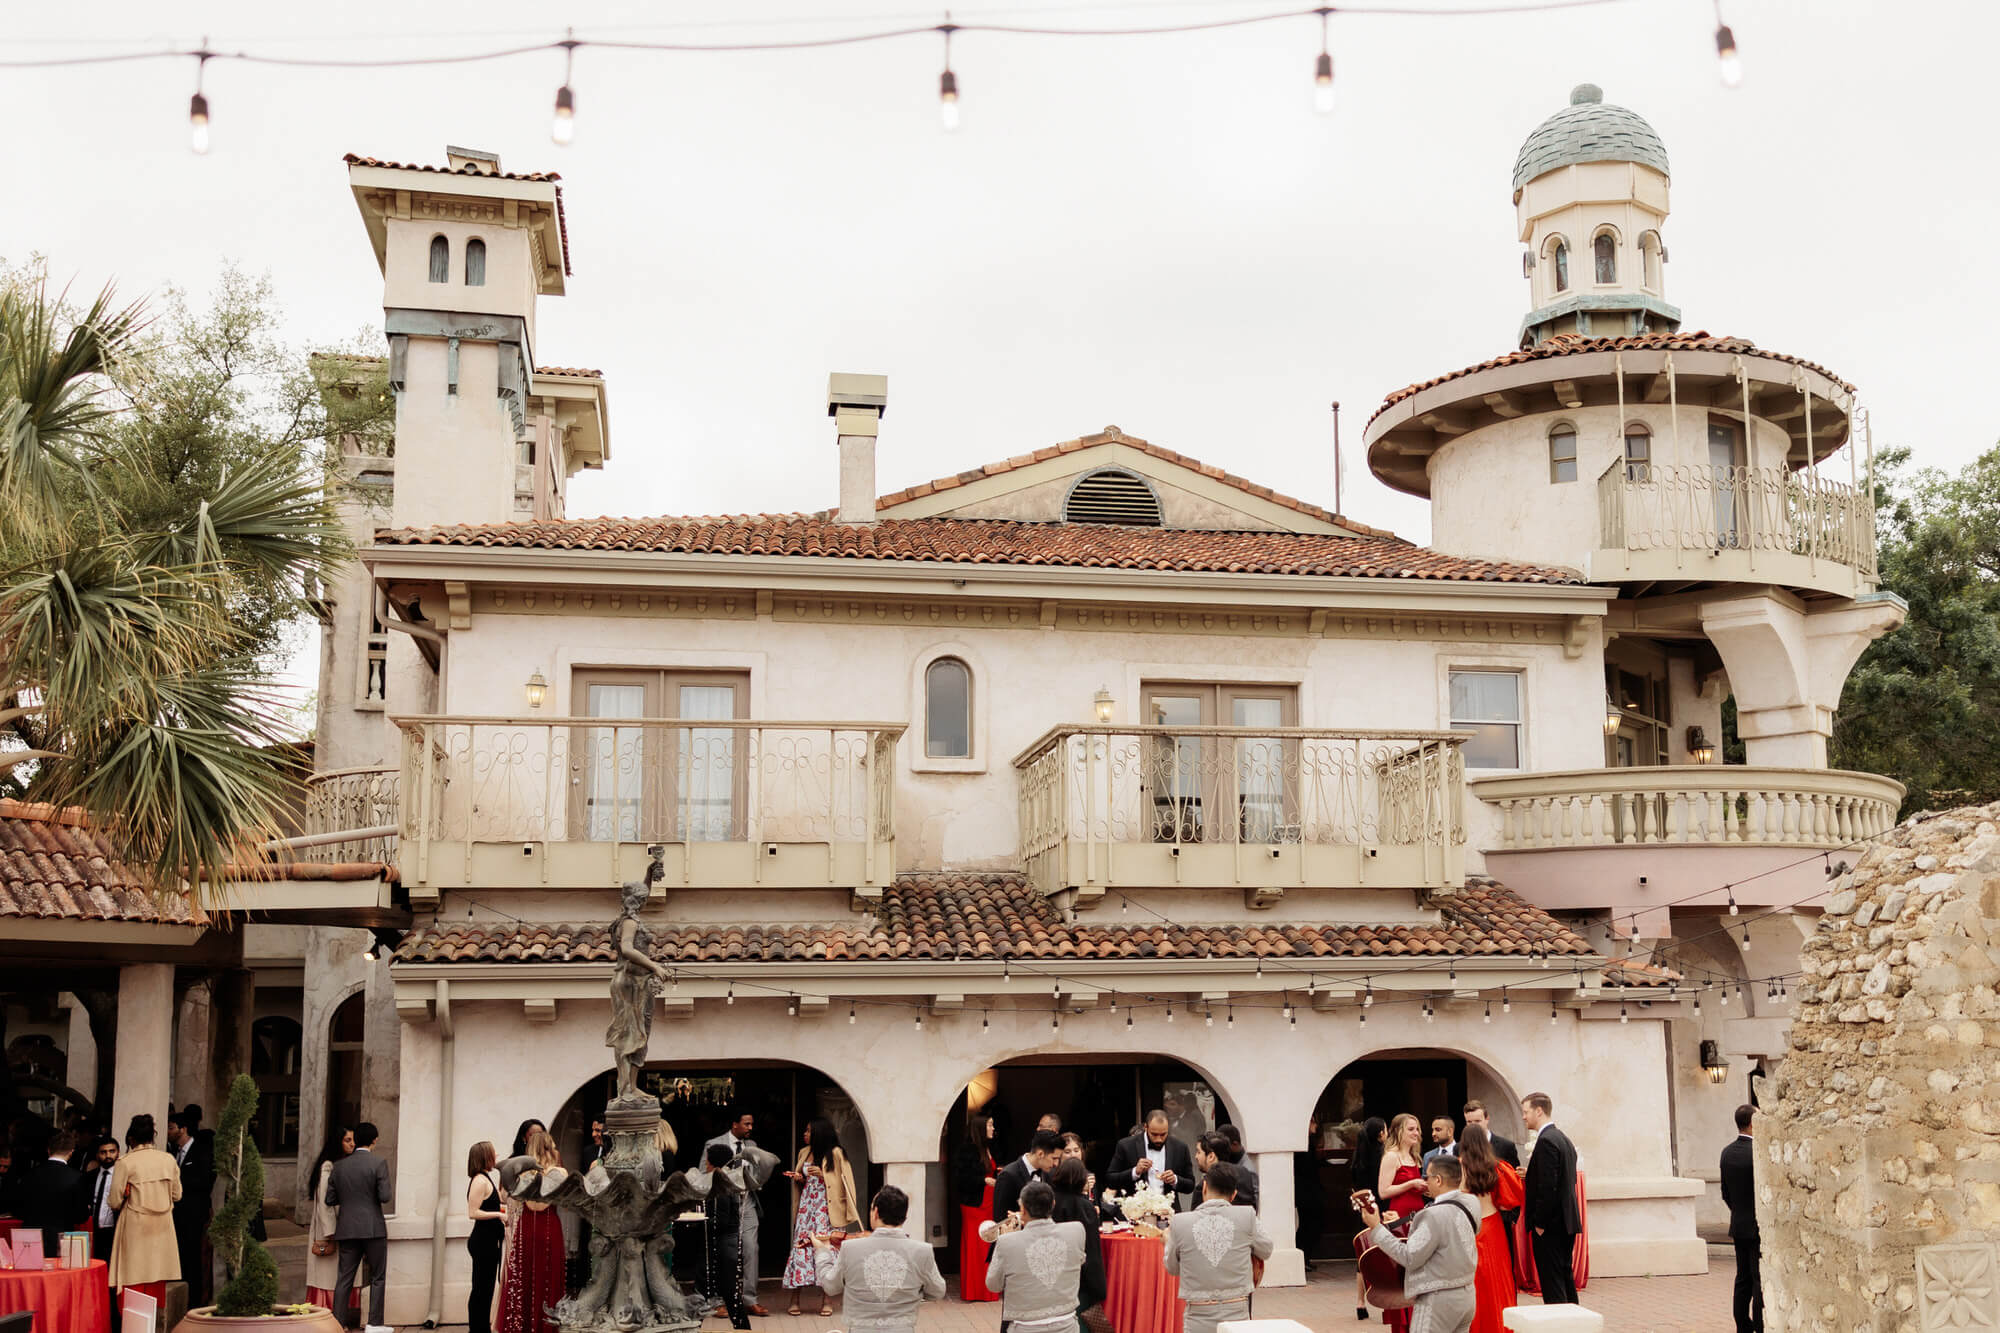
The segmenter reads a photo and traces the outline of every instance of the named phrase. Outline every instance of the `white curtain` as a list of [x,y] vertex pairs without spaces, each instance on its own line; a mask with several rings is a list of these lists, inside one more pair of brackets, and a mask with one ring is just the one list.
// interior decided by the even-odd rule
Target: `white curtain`
[[[1276,737],[1236,740],[1236,773],[1240,814],[1240,838],[1248,843],[1273,843],[1284,820],[1284,743]],[[1279,699],[1239,698],[1232,701],[1232,726],[1280,727],[1283,723],[1283,704]]]
[[[736,783],[736,751],[738,732],[732,729],[691,727],[678,731],[681,746],[675,773],[681,787],[677,821],[681,841],[728,841],[734,837],[733,805]],[[735,691],[731,686],[679,686],[677,716],[682,719],[729,719],[735,716]]]
[[[599,841],[641,841],[641,814],[644,786],[644,731],[638,727],[592,727],[586,731],[584,764],[586,783],[584,798],[587,837]],[[645,710],[645,689],[643,685],[592,684],[587,687],[587,714],[594,718],[642,718]]]

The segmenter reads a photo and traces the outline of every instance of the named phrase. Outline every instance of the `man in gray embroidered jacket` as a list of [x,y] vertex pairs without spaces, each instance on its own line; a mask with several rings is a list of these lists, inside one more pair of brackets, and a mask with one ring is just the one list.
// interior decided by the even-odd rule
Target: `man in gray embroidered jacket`
[[902,1230],[910,1208],[907,1193],[896,1186],[884,1186],[871,1202],[871,1234],[846,1241],[836,1252],[825,1237],[814,1237],[817,1282],[829,1297],[845,1293],[844,1310],[849,1328],[857,1333],[913,1333],[922,1301],[941,1299],[947,1290],[931,1246]]
[[1253,1208],[1233,1202],[1240,1184],[1240,1168],[1219,1159],[1206,1168],[1203,1180],[1203,1201],[1194,1211],[1175,1215],[1169,1225],[1164,1254],[1165,1271],[1180,1277],[1179,1295],[1187,1304],[1184,1323],[1185,1333],[1213,1333],[1223,1321],[1247,1319],[1250,1295],[1255,1285],[1255,1263],[1268,1258],[1274,1246]]
[[1468,1333],[1475,1311],[1475,1279],[1479,1201],[1460,1192],[1464,1172],[1456,1157],[1440,1155],[1431,1161],[1425,1173],[1432,1201],[1412,1217],[1407,1239],[1398,1239],[1381,1225],[1379,1205],[1370,1193],[1361,1211],[1364,1224],[1370,1228],[1369,1240],[1405,1268],[1404,1290],[1414,1306],[1409,1333]]
[[1003,1231],[994,1242],[986,1279],[987,1288],[1002,1295],[1002,1322],[1013,1333],[1076,1333],[1080,1278],[1086,1252],[1083,1222],[1051,1222],[1055,1193],[1045,1181],[1036,1180],[1022,1190],[1018,1204],[1024,1220],[1019,1229]]

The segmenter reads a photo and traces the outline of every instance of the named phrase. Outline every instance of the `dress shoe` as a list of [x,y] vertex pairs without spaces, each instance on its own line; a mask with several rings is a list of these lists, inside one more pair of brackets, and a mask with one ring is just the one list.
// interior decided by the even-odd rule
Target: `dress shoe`
[[769,1317],[769,1311],[760,1304],[753,1304],[748,1307],[748,1313],[753,1316],[760,1317]]

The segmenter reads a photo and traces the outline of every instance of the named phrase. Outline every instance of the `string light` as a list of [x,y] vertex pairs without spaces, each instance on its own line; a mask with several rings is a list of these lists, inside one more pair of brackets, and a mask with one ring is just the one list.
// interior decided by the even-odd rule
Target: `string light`
[[1748,923],[1745,923],[1741,944],[1742,951],[1746,953],[1751,952],[1752,944]]
[[726,996],[726,1005],[733,1006],[734,1000],[733,979],[728,985]]
[[1126,1016],[1126,1027],[1129,1033],[1134,1027],[1134,1022],[1132,1014],[1129,1011]]
[[1212,1009],[1205,1009],[1204,1017],[1205,1019],[1205,1027],[1212,1028],[1213,1024]]
[[[210,53],[205,49],[197,53],[197,86],[190,100],[190,148],[198,155],[207,153],[210,145],[210,116],[208,103],[203,90],[203,78]],[[204,36],[202,47],[206,48],[207,40]]]
[[1288,997],[1280,993],[1283,999],[1282,1016],[1288,1019],[1293,1019],[1294,1015],[1293,1007]]
[[921,1009],[914,1014],[914,1030],[920,1034],[923,1029],[923,1015]]
[[1297,1025],[1297,1021],[1295,1013],[1288,1007],[1285,1013],[1291,1027],[1296,1030]]
[[1511,1014],[1511,1000],[1507,991],[1503,986],[1502,991],[1502,1009],[1503,1015],[1507,1014]]
[[1725,88],[1734,89],[1741,86],[1742,72],[1739,54],[1732,30],[1723,20],[1719,0],[1717,0],[1715,8],[1717,23],[1715,38],[1719,61],[1720,80]]
[[1003,984],[1011,984],[1011,959],[1003,959]]
[[1492,1007],[1489,999],[1485,1005],[1483,1023],[1490,1024],[1492,1017]]
[[1333,64],[1330,52],[1328,27],[1331,9],[1323,7],[1318,11],[1322,22],[1322,49],[1316,58],[1314,78],[1314,108],[1320,114],[1330,114],[1334,108]]
[[670,970],[670,989],[677,991],[680,983],[677,969]]
[[1698,992],[1693,995],[1693,1013],[1695,1017],[1700,1017],[1702,1013],[1701,1000],[1700,994]]
[[854,1003],[851,1000],[849,1013],[847,1019],[849,1025],[854,1025],[857,1020],[856,1011]]
[[982,1009],[982,1033],[990,1031],[990,1025],[988,1017],[988,1012]]
[[1165,1010],[1165,1015],[1167,1023],[1172,1024],[1174,1021],[1174,1013],[1172,1004],[1168,1003]]
[[788,995],[788,1016],[795,1018],[798,1016],[798,1004],[796,995]]
[[1733,895],[1733,885],[1725,885],[1725,892],[1727,896],[1728,915],[1735,916],[1739,914],[1739,906]]
[[1060,1022],[1058,1013],[1052,1012],[1051,1019],[1051,1031],[1060,1031]]
[[1725,985],[1720,992],[1719,999],[1719,1006],[1726,1009],[1729,1003],[1729,988]]
[[1358,1011],[1358,1025],[1365,1026],[1368,1018],[1365,1008]]
[[957,27],[947,22],[939,27],[944,39],[944,67],[940,79],[940,104],[942,127],[947,132],[957,131],[960,124],[959,93],[955,73],[952,69],[950,60],[951,38]]
[[1551,995],[1549,1020],[1551,1025],[1556,1025],[1559,1017],[1557,1006],[1553,997]]
[[1227,1013],[1226,1029],[1232,1031],[1234,1026],[1233,1011],[1233,1004],[1229,1006]]
[[563,81],[556,94],[551,129],[551,139],[556,146],[565,147],[572,142],[574,134],[574,99],[571,83],[574,51],[579,44],[574,38],[572,29],[568,29],[564,40],[557,44],[564,50],[565,64]]
[[1620,1023],[1624,1024],[1628,1022],[1628,1012],[1625,1004],[1621,1001],[1619,1019]]
[[1374,1002],[1372,992],[1372,982],[1364,981],[1364,989],[1363,1008],[1372,1007]]

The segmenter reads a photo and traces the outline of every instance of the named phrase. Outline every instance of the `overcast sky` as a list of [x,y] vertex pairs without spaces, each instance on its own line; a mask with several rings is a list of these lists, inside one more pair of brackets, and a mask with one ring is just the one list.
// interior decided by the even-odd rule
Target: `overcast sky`
[[[447,141],[496,150],[509,170],[555,169],[564,177],[575,273],[567,297],[542,302],[541,362],[603,368],[610,382],[612,463],[575,487],[571,514],[815,510],[836,502],[835,447],[822,395],[829,370],[888,373],[891,393],[877,467],[883,492],[1109,425],[1329,506],[1333,500],[1330,402],[1344,403],[1348,514],[1426,540],[1426,506],[1372,482],[1360,457],[1361,427],[1387,391],[1508,350],[1526,305],[1509,179],[1519,142],[1587,79],[1655,125],[1673,164],[1667,295],[1698,328],[1817,360],[1860,387],[1881,444],[1911,444],[1922,462],[1956,467],[2000,438],[1993,396],[1996,297],[1995,5],[1846,0],[1726,0],[1747,76],[1735,93],[1718,83],[1711,0],[1630,0],[1597,8],[1504,17],[1334,18],[1338,110],[1321,118],[1309,106],[1316,20],[1194,35],[1098,40],[962,34],[955,47],[965,124],[940,131],[936,37],[785,54],[579,54],[575,144],[555,149],[547,129],[561,59],[552,52],[475,66],[352,72],[212,66],[213,151],[197,158],[186,147],[192,61],[5,73],[17,130],[6,139],[0,256],[48,255],[56,275],[142,292],[172,281],[201,291],[227,260],[271,276],[298,341],[336,340],[381,320],[379,278],[347,185],[342,152],[441,163]],[[208,36],[214,48],[342,56],[444,52],[577,33],[684,40],[791,38],[938,19],[904,0],[736,0],[735,4],[103,3],[10,7],[7,55],[62,54]],[[1287,3],[973,1],[954,18],[1127,26],[1255,14]]]

